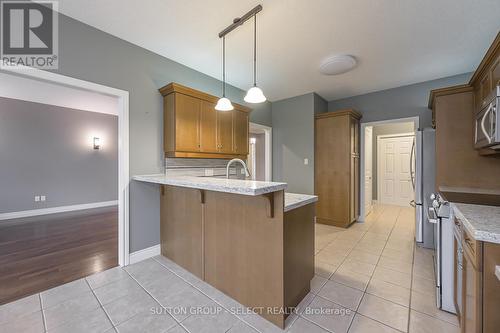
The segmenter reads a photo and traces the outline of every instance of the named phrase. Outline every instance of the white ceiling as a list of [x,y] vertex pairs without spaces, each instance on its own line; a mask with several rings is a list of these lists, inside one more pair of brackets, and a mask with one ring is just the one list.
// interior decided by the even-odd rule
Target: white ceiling
[[[468,72],[475,69],[500,28],[500,1],[496,0],[247,0],[189,0],[150,0],[146,1],[128,0],[59,0],[60,12],[216,78],[221,78],[221,43],[217,33],[231,23],[233,18],[240,16],[261,2],[264,8],[257,18],[258,30],[258,83],[271,101],[317,91],[324,99],[331,100]],[[252,25],[249,21],[226,37],[227,80],[230,84],[245,90],[252,85]],[[356,57],[359,63],[353,71],[337,76],[322,76],[317,69],[323,59],[334,54],[350,54]]]

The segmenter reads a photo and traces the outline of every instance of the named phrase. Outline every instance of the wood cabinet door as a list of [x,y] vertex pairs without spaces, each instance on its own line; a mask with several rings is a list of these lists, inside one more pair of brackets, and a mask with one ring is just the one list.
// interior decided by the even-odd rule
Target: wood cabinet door
[[217,142],[218,152],[230,154],[233,153],[233,111],[217,111]]
[[196,98],[178,93],[175,94],[175,121],[176,125],[175,130],[175,147],[176,151],[189,152],[199,152],[200,148],[199,132],[200,114],[202,101]]
[[463,280],[462,300],[463,304],[462,309],[462,332],[467,333],[478,333],[482,332],[482,318],[481,314],[482,308],[481,287],[481,272],[476,270],[466,252],[464,250],[463,263]]
[[492,88],[494,88],[498,85],[500,85],[500,53],[497,58],[494,62],[491,69],[491,80]]
[[[460,324],[462,323],[459,301],[460,296],[458,295],[459,289],[458,290],[459,279],[458,275],[460,262],[459,264],[458,249],[458,242],[456,237],[454,234],[453,241],[453,248],[454,252],[453,259],[453,273],[454,277],[453,278],[453,298],[455,309],[456,310],[458,319]],[[457,221],[455,218],[455,223],[456,225]]]
[[483,301],[483,332],[494,332],[498,330],[500,326],[500,318],[499,314],[500,304],[500,278],[495,275],[495,271],[496,267],[500,266],[500,244],[485,242],[484,245],[483,286],[484,290],[483,293],[484,296]]
[[350,183],[350,172],[353,167],[353,161],[351,158],[349,115],[324,118],[319,118],[315,120],[315,193],[319,199],[317,206],[317,218],[321,223],[334,225],[342,227],[348,226],[351,214],[349,189],[354,185]]
[[359,155],[359,121],[352,117],[350,117],[350,134],[351,142],[350,140],[351,148],[351,153],[354,154]]
[[239,111],[235,110],[233,114],[233,119],[234,153],[241,155],[248,155],[249,145],[249,118],[247,112]]
[[491,72],[487,72],[481,79],[479,82],[479,88],[478,90],[479,94],[478,99],[479,97],[479,104],[480,108],[483,108],[486,104],[487,100],[487,96],[488,96],[492,89],[491,84]]
[[203,279],[203,243],[202,239],[203,235],[202,218],[201,190],[193,189],[162,185],[161,190],[160,205],[160,222],[161,254],[175,262],[190,272]]
[[217,146],[217,112],[215,109],[215,104],[206,101],[202,101],[200,116],[200,152],[206,152],[215,153],[218,151]]

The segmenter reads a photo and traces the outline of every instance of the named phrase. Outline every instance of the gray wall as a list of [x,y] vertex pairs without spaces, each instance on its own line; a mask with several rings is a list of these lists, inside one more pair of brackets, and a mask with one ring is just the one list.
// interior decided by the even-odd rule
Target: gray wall
[[[116,116],[0,97],[0,213],[114,200],[118,200],[118,117]],[[94,150],[92,144],[93,133],[99,133],[102,140],[101,150]],[[45,195],[47,200],[43,202],[34,202],[34,195]]]
[[[314,115],[318,113],[326,112],[328,107],[328,103],[316,93],[307,94],[278,101],[272,103],[273,148],[273,180],[287,182],[288,186],[287,191],[298,193],[314,194]],[[305,166],[304,161],[305,157],[309,159],[309,164]]]
[[[129,91],[130,95],[130,175],[156,173],[163,172],[164,168],[162,135],[163,129],[162,98],[158,91],[159,88],[173,81],[215,95],[221,95],[221,85],[220,81],[94,28],[63,15],[59,15],[59,68],[56,72],[73,77]],[[130,187],[130,252],[135,251],[159,244],[159,203],[158,186],[132,181]],[[258,107],[252,106],[254,110],[249,117],[252,122],[271,126],[271,103],[264,103]],[[235,102],[243,104],[244,91],[228,86],[226,90],[227,96]]]
[[[273,180],[287,182],[288,186],[287,191],[291,192],[312,194],[314,190],[314,95],[312,93],[278,101],[272,103],[273,143]],[[309,159],[309,164],[305,166],[304,161],[305,157]]]
[[353,108],[362,113],[363,117],[360,122],[368,122],[409,117],[419,116],[420,120],[420,127],[423,128],[431,126],[431,112],[427,107],[429,94],[430,90],[448,86],[467,83],[472,73],[468,73],[440,79],[396,88],[352,97],[338,100],[330,101],[328,105],[329,112],[345,108]]
[[377,148],[377,136],[384,135],[398,134],[405,133],[410,133],[415,131],[413,123],[404,122],[402,123],[387,124],[381,125],[373,126],[372,147],[372,199],[377,201],[377,188],[378,176],[377,172],[378,168],[377,159],[378,161]]

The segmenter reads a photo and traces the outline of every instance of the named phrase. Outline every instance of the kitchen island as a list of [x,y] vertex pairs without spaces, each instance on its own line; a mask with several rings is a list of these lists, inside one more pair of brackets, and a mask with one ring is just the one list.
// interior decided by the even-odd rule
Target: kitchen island
[[160,225],[161,253],[195,275],[256,312],[278,326],[284,329],[286,318],[310,290],[310,281],[314,275],[314,221],[316,196],[285,193],[286,183],[185,176],[169,176],[159,175],[134,176],[134,180],[159,184],[161,200],[161,220]]

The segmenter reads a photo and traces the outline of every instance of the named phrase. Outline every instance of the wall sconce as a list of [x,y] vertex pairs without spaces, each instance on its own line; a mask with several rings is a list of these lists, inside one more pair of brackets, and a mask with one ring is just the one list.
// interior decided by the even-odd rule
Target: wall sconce
[[94,137],[93,140],[93,149],[97,150],[100,149],[101,142],[99,137]]

